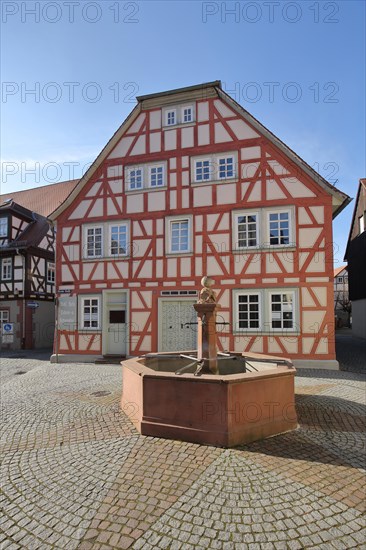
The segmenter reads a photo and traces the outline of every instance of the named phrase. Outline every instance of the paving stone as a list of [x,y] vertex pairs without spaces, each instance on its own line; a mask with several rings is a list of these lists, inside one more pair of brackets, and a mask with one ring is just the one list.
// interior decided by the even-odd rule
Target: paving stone
[[[34,548],[65,548],[75,550],[153,549],[157,548],[182,549],[252,550],[318,548],[356,548],[364,545],[364,478],[365,385],[364,376],[350,369],[339,372],[299,369],[296,379],[296,403],[300,427],[297,431],[233,449],[218,449],[187,443],[140,436],[119,408],[120,392],[120,367],[111,365],[53,365],[35,356],[23,359],[2,358],[0,378],[3,462],[1,468],[4,537],[0,539],[1,549]],[[15,369],[28,370],[22,377],[14,375]],[[99,398],[92,395],[99,391],[110,392]]]

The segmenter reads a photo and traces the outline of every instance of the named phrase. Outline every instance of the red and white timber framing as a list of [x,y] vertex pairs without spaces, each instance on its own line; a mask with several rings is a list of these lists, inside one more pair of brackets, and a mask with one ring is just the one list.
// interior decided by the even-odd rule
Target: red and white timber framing
[[[335,361],[334,335],[332,214],[346,199],[343,193],[323,184],[298,157],[225,94],[217,84],[207,86],[207,91],[175,91],[170,95],[154,96],[139,99],[137,106],[97,159],[95,166],[80,182],[69,198],[51,217],[57,221],[57,287],[70,289],[75,296],[101,294],[108,289],[128,291],[128,307],[129,355],[138,355],[159,350],[159,302],[162,290],[199,290],[201,275],[213,276],[224,318],[229,324],[217,338],[220,349],[274,354],[300,360]],[[279,332],[233,334],[234,290],[297,289],[299,331],[289,336]],[[233,253],[233,212],[248,209],[258,210],[293,207],[293,246],[280,248],[265,247]],[[129,220],[132,253],[126,258],[83,259],[83,224]],[[237,176],[233,181],[193,183],[192,157],[235,152],[238,160]],[[100,331],[59,330],[58,354],[96,355],[104,353],[102,345],[103,325]],[[166,186],[162,189],[128,190],[125,180],[125,166],[167,162]],[[166,216],[192,216],[192,252],[173,256],[166,253]],[[170,128],[163,127],[163,107],[182,104],[194,105],[195,123]]]

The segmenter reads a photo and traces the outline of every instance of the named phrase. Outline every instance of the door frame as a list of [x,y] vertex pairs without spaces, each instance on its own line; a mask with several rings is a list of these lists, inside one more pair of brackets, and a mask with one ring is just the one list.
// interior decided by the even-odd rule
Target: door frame
[[[163,305],[164,302],[191,302],[192,304],[197,303],[197,297],[193,296],[182,296],[176,295],[178,296],[164,296],[158,298],[158,352],[161,352],[162,349],[163,331],[162,321]],[[193,306],[192,311],[194,312]]]
[[117,302],[113,305],[120,305],[125,307],[126,313],[126,357],[129,356],[130,349],[129,328],[129,290],[121,288],[122,289],[104,290],[102,292],[103,299],[102,302],[103,306],[102,307],[102,355],[108,355],[108,313],[109,309],[108,306],[113,304],[108,304],[108,296],[115,294],[125,294],[125,302]]

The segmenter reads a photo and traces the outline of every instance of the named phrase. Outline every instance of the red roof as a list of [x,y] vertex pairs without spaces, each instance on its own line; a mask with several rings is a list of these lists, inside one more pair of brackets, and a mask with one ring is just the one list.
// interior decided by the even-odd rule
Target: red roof
[[79,180],[71,180],[34,188],[0,195],[0,206],[7,200],[11,199],[16,203],[36,213],[46,217],[58,207],[67,197],[75,187]]
[[344,265],[334,269],[334,277],[335,277],[340,274],[343,270],[347,269],[347,265]]

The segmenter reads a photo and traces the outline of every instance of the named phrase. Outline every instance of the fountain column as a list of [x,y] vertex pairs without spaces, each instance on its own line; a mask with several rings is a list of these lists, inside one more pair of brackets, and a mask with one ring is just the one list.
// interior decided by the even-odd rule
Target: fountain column
[[198,301],[194,306],[198,316],[198,359],[203,361],[202,374],[218,374],[217,348],[216,325],[216,319],[217,311],[222,308],[216,301],[216,294],[211,288],[215,281],[209,277],[205,276],[200,280],[203,287],[200,293],[200,297]]
[[218,374],[217,348],[216,325],[216,319],[217,311],[222,308],[219,304],[213,303],[198,303],[193,305],[198,315],[198,359],[203,361],[202,374]]

